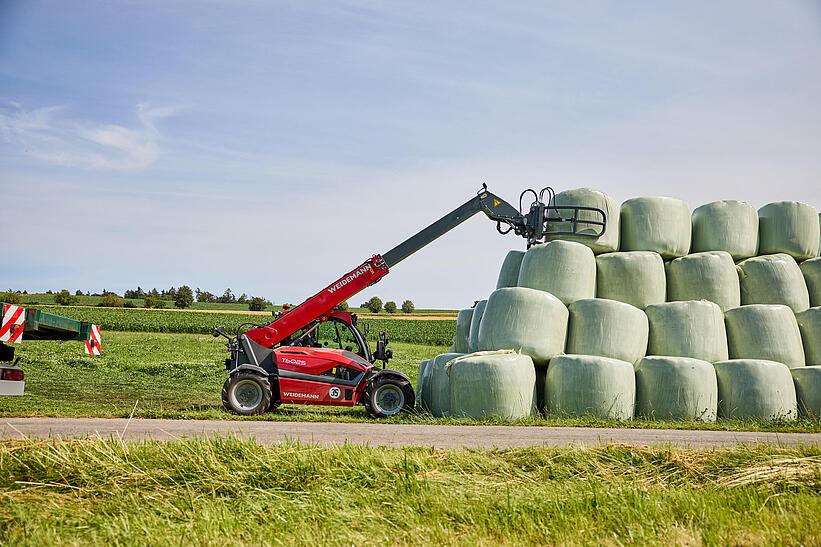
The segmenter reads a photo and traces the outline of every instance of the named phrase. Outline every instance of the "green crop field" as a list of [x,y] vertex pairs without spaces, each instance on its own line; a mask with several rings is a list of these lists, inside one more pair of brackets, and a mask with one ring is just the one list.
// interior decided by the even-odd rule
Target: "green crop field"
[[[41,306],[37,309],[80,320],[88,321],[100,325],[104,332],[111,331],[156,332],[206,334],[211,332],[216,325],[224,325],[231,334],[243,323],[259,324],[271,320],[270,316],[233,313],[195,313],[166,310],[109,308],[57,307]],[[369,318],[362,319],[370,325],[370,340],[380,331],[386,331],[389,335],[390,340],[417,344],[450,345],[455,332],[455,321],[447,319],[422,320]]]
[[[248,311],[248,303],[193,302],[189,309],[196,310],[231,311]],[[23,305],[38,306],[57,306],[55,299],[56,294],[36,293],[18,295]],[[416,309],[410,314],[406,314],[399,310],[392,316],[397,317],[419,315],[438,315],[455,318],[457,310],[439,309]],[[76,296],[76,306],[97,306],[101,301],[101,296],[83,296]],[[144,299],[123,299],[139,308],[144,307]],[[371,311],[365,308],[351,307],[348,311],[371,315]],[[268,306],[265,311],[282,310],[282,305]],[[166,308],[174,308],[174,301],[163,301]],[[60,309],[67,309],[61,305]],[[383,315],[389,315],[383,311]]]
[[10,545],[90,544],[97,545],[500,545],[818,545],[821,541],[818,519],[821,508],[821,448],[815,447],[784,448],[763,446],[703,451],[662,448],[647,449],[616,446],[582,449],[537,448],[490,451],[346,446],[331,448],[291,444],[264,447],[249,441],[226,439],[124,444],[117,440],[37,441],[0,441],[0,542]]

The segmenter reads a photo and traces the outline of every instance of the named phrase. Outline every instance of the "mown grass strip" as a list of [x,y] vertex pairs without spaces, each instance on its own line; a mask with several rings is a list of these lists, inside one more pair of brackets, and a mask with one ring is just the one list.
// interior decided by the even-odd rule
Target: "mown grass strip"
[[[817,544],[821,538],[816,518],[821,506],[821,452],[818,447],[783,448],[763,446],[704,451],[616,446],[582,449],[531,448],[496,451],[373,448],[354,446],[327,448],[294,444],[266,447],[230,438],[159,443],[122,444],[119,440],[9,441],[0,443],[0,537],[15,545],[66,543],[99,544],[301,544],[560,544]],[[737,477],[759,474],[765,469],[767,479],[737,483]],[[805,471],[799,475],[788,471],[797,465]]]
[[[227,354],[223,342],[208,335],[112,332],[104,335],[102,357],[83,355],[81,342],[42,341],[23,344],[16,350],[26,374],[26,395],[22,397],[0,397],[0,416],[129,417],[136,402],[135,416],[146,418],[202,419],[248,419],[282,421],[317,421],[372,422],[362,407],[349,408],[285,405],[276,412],[250,418],[240,418],[224,411],[220,397],[221,387],[227,376],[222,363]],[[390,419],[394,423],[437,424],[497,424],[746,431],[821,432],[821,419],[788,421],[744,420],[720,421],[716,423],[642,420],[620,421],[591,418],[538,417],[513,422],[497,419],[478,421],[466,419],[434,418],[427,414],[415,415],[403,414]],[[419,361],[446,351],[446,346],[432,346],[399,342],[391,345],[396,353],[389,366],[406,374],[415,385]]]

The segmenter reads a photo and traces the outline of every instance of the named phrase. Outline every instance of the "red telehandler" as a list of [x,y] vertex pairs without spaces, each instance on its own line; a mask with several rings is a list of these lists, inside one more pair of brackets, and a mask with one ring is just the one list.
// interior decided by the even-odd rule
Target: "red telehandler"
[[[414,409],[415,395],[408,377],[400,372],[384,368],[392,355],[386,334],[379,332],[375,351],[371,352],[366,340],[367,327],[363,335],[357,327],[357,317],[354,313],[333,311],[335,307],[376,282],[389,273],[389,269],[479,212],[484,213],[497,224],[497,231],[503,235],[512,232],[527,239],[527,247],[543,241],[547,233],[599,237],[604,231],[607,220],[603,210],[591,207],[555,205],[554,191],[547,186],[538,193],[529,188],[520,194],[518,210],[483,186],[475,197],[384,254],[373,256],[294,308],[275,313],[273,321],[262,325],[242,324],[231,338],[222,326],[215,328],[212,335],[226,337],[231,357],[224,362],[229,374],[222,391],[223,404],[230,411],[244,415],[260,414],[284,404],[303,404],[345,406],[363,405],[372,416],[382,418]],[[528,212],[522,213],[522,201],[529,193],[534,196]],[[373,364],[378,360],[383,361],[381,370]]]

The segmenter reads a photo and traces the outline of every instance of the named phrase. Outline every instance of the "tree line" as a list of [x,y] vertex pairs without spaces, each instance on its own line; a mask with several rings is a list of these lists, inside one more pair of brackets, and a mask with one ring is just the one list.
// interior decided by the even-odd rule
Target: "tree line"
[[[378,296],[374,296],[367,301],[363,303],[361,307],[367,309],[373,313],[378,313],[382,310],[390,314],[396,313],[398,308],[396,302],[392,301],[388,301],[383,304],[382,300]],[[411,300],[404,300],[400,308],[403,313],[411,313],[415,310],[415,306]]]
[[[121,296],[114,292],[105,289],[100,293],[84,292],[78,289],[73,294],[66,289],[56,292],[49,290],[44,294],[52,295],[56,304],[66,306],[80,304],[80,297],[101,297],[96,306],[102,307],[139,307],[132,301],[137,300],[143,300],[143,308],[164,308],[172,305],[178,308],[183,309],[191,307],[194,302],[209,303],[246,304],[250,311],[260,311],[273,306],[272,302],[264,297],[254,296],[250,297],[244,293],[236,297],[229,287],[221,296],[217,296],[207,291],[203,291],[198,288],[194,292],[187,284],[178,288],[145,290],[139,286],[135,289],[126,290]],[[13,304],[20,304],[28,291],[9,291],[0,294],[0,301]]]

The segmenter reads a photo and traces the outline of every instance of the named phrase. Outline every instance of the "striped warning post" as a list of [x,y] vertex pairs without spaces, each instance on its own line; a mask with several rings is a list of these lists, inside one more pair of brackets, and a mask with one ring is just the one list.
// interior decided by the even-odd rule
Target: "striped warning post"
[[0,342],[20,343],[22,340],[25,318],[25,309],[20,306],[9,304],[3,304],[3,312],[2,321],[0,324]]
[[99,326],[92,324],[90,330],[89,339],[85,343],[85,353],[88,354],[98,356],[101,354],[101,339],[100,330]]

